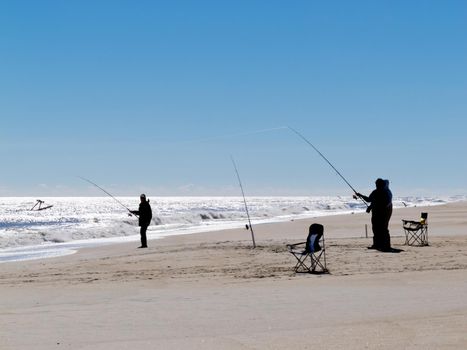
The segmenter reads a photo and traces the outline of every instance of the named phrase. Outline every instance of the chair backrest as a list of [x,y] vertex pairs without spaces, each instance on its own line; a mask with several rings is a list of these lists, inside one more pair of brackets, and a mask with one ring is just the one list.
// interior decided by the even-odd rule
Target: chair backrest
[[426,224],[427,222],[428,213],[424,212],[422,212],[421,215],[421,220],[419,221],[423,224]]
[[321,250],[322,249],[320,245],[319,246],[319,242],[324,233],[324,229],[323,225],[315,223],[314,222],[311,226],[310,224],[309,233],[307,238],[306,247],[306,252],[311,253],[313,253]]

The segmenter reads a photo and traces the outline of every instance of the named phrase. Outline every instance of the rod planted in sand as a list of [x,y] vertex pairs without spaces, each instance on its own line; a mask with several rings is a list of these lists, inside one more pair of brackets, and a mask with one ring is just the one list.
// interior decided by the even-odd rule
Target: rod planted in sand
[[235,162],[233,156],[230,156],[231,160],[235,170],[239,184],[242,194],[245,208],[248,219],[249,224],[249,228],[251,232],[252,240],[253,244],[253,248],[256,248],[255,240],[254,235],[253,229],[250,218],[247,204],[243,188],[239,173]]

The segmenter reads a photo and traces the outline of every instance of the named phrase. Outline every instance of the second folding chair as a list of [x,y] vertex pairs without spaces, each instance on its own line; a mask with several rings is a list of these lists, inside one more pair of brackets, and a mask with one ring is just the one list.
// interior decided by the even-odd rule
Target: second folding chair
[[405,244],[411,246],[428,246],[428,225],[427,221],[428,213],[421,213],[421,217],[420,221],[402,220],[403,226],[406,236],[406,240]]

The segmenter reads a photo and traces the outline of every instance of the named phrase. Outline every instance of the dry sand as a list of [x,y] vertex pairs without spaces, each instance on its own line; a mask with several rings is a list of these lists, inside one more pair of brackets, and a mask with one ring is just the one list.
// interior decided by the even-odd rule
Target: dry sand
[[[369,214],[343,215],[255,226],[257,249],[251,249],[250,232],[245,230],[232,230],[174,237],[150,241],[148,249],[136,249],[136,243],[119,244],[82,250],[70,256],[32,261],[0,264],[0,349],[293,349],[467,349],[467,203],[455,203],[428,208],[407,208],[395,210],[390,227],[393,246],[404,251],[398,254],[384,253],[366,249],[372,238],[365,238],[365,224],[369,224]],[[326,253],[329,275],[294,274],[292,270],[295,260],[287,251],[285,245],[302,241],[306,238],[307,228],[313,221],[325,225]],[[401,219],[418,219],[421,211],[429,212],[429,247],[405,247]]]

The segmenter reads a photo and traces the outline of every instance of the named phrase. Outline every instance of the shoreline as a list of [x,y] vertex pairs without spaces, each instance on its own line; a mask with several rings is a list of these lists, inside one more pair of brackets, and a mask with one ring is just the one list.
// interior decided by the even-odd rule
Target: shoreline
[[[46,243],[38,245],[23,246],[0,249],[0,264],[5,263],[14,263],[22,261],[48,259],[71,255],[77,253],[80,249],[97,248],[104,246],[139,241],[139,233],[132,235],[92,239],[76,240],[58,243]],[[148,240],[158,241],[172,237],[179,236],[202,234],[210,232],[222,232],[232,230],[241,230],[242,224],[239,222],[235,224],[230,224],[225,227],[221,224],[208,227],[203,227],[195,226],[190,228],[169,230],[163,231],[157,233],[153,232],[148,234]],[[272,225],[291,222],[300,222],[314,220],[319,220],[329,217],[355,215],[365,215],[369,217],[371,216],[364,212],[356,212],[352,210],[342,212],[337,212],[320,215],[311,216],[299,215],[292,217],[286,216],[269,219],[255,220],[260,222],[253,221],[253,228],[260,227],[263,225]],[[434,204],[427,206],[416,206],[395,208],[393,212],[409,209],[429,210],[429,208],[459,203],[463,203],[463,201],[438,204]],[[366,234],[371,238],[371,225],[368,221],[366,229]]]
[[[1,263],[0,270],[9,270],[9,266],[17,265],[19,269],[27,269],[38,265],[43,266],[58,264],[71,266],[82,261],[94,263],[98,259],[112,259],[121,255],[134,258],[143,257],[159,254],[165,254],[164,249],[169,249],[169,254],[181,251],[183,247],[187,247],[191,250],[206,250],[215,249],[227,251],[233,250],[232,254],[243,249],[247,251],[252,248],[251,233],[244,228],[236,228],[201,232],[183,235],[172,235],[161,238],[148,240],[149,249],[137,249],[139,241],[139,235],[127,237],[128,241],[124,242],[104,243],[87,247],[74,247],[76,253],[52,257]],[[295,243],[306,240],[308,227],[311,223],[316,222],[323,224],[325,229],[324,234],[327,243],[336,246],[348,247],[353,250],[361,249],[364,254],[367,246],[371,245],[372,236],[370,219],[371,215],[366,213],[335,215],[254,225],[255,239],[258,247],[257,252],[266,251],[270,249],[284,253],[286,244]],[[391,243],[394,247],[404,249],[405,238],[401,223],[402,218],[416,220],[422,211],[428,211],[429,235],[430,245],[437,241],[447,240],[462,241],[467,235],[467,225],[459,211],[463,211],[467,206],[467,202],[458,202],[435,206],[402,208],[395,209],[390,224]],[[409,247],[409,249],[421,249],[418,247]],[[71,246],[76,242],[70,242]]]

